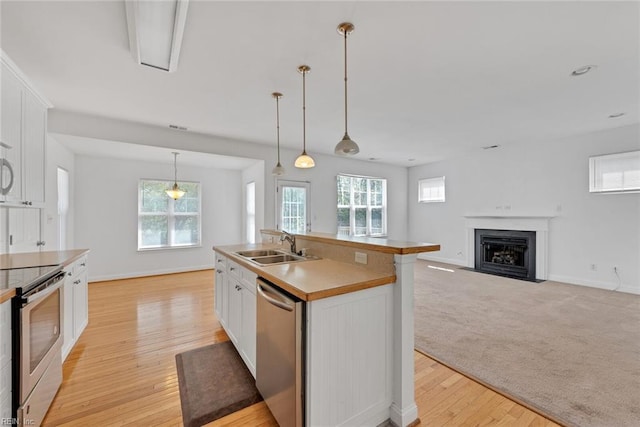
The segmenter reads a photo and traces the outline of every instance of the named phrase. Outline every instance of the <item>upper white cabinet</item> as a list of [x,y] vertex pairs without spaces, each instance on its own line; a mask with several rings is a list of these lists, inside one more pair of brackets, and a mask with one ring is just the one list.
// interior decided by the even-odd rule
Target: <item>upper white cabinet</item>
[[[16,205],[38,207],[43,207],[45,200],[45,164],[47,116],[47,109],[53,106],[33,86],[12,61],[8,58],[4,52],[0,52],[1,68],[1,109],[0,142],[11,148],[3,147],[3,156],[10,166],[3,169],[2,174],[2,187],[6,189],[11,174],[13,183],[8,191],[0,196],[0,201],[9,205]],[[13,171],[12,175],[9,168]]]

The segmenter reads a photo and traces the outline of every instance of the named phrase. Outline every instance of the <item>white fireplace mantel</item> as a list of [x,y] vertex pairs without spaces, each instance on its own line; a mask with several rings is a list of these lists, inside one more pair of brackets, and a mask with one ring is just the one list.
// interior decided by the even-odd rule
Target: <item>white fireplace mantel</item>
[[475,268],[475,229],[513,230],[528,231],[536,231],[536,279],[541,280],[547,280],[548,276],[548,244],[549,222],[555,215],[534,215],[512,214],[501,215],[491,214],[470,214],[464,216],[467,233],[467,267]]

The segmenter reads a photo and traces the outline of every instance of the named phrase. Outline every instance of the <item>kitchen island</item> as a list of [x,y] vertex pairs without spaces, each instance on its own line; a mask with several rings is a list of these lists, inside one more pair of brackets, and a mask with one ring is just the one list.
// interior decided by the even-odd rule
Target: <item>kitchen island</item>
[[[217,289],[224,288],[227,295],[241,302],[224,306],[224,301],[216,302],[216,313],[250,369],[255,376],[255,278],[262,277],[306,303],[305,410],[305,425],[377,425],[389,419],[399,426],[415,425],[419,421],[414,396],[414,381],[413,268],[418,253],[439,250],[439,245],[366,238],[349,238],[320,233],[295,235],[297,247],[313,257],[307,260],[271,265],[260,265],[237,253],[245,250],[274,249],[289,251],[289,245],[280,245],[280,231],[262,230],[263,243],[213,247],[216,253],[216,300],[225,298],[225,292]],[[246,297],[236,297],[229,283],[234,283],[236,292]]]

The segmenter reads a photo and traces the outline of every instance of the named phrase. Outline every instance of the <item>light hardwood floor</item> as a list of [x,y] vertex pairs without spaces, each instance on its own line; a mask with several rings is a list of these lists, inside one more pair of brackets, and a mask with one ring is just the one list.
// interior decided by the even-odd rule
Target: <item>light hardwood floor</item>
[[[204,271],[89,284],[89,325],[65,362],[63,369],[63,383],[45,419],[44,426],[181,426],[182,421],[174,354],[228,339],[213,313],[213,270]],[[415,352],[416,398],[423,426],[556,426],[552,422],[421,354]],[[207,426],[278,426],[263,402],[212,422]]]

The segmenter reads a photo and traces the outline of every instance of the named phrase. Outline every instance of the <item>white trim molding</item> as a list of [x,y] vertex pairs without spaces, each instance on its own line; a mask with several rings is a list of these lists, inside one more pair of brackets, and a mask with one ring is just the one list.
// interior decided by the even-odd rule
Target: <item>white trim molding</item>
[[548,280],[548,244],[549,222],[555,216],[549,215],[505,215],[501,216],[486,214],[487,215],[478,214],[476,215],[465,215],[465,223],[467,231],[467,258],[466,267],[475,268],[475,229],[513,230],[520,231],[536,231],[536,279],[541,280]]

